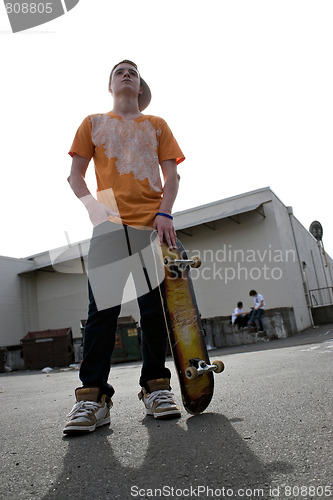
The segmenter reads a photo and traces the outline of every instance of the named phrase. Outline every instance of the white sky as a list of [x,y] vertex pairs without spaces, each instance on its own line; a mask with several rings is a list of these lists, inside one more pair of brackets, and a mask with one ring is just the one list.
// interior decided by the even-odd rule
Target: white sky
[[[0,7],[1,78],[0,82],[1,108],[1,224],[0,255],[23,257],[65,245],[67,232],[72,243],[91,236],[91,224],[84,208],[71,191],[66,181],[72,160],[67,154],[78,126],[87,114],[110,111],[113,101],[107,90],[109,71],[116,62],[128,57],[136,62],[143,77],[150,85],[154,97],[146,113],[162,116],[169,124],[186,157],[186,161],[179,166],[181,185],[174,211],[179,211],[270,185],[284,204],[293,206],[295,215],[307,229],[313,220],[320,220],[324,229],[324,242],[327,252],[333,255],[333,229],[331,223],[332,188],[333,78],[332,50],[333,46],[333,1],[281,0],[140,0],[80,0],[79,4],[67,14],[47,24],[22,33],[12,34],[3,3]],[[88,178],[90,189],[95,190],[92,162]]]

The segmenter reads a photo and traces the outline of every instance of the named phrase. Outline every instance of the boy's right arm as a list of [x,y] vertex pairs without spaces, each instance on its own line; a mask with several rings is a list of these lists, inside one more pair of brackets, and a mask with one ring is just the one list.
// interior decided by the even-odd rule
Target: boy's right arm
[[74,154],[72,162],[71,171],[69,176],[67,179],[72,189],[75,194],[85,206],[88,212],[91,221],[94,226],[106,221],[110,215],[118,215],[108,207],[98,202],[91,194],[85,182],[85,176],[90,160],[87,159],[76,154]]

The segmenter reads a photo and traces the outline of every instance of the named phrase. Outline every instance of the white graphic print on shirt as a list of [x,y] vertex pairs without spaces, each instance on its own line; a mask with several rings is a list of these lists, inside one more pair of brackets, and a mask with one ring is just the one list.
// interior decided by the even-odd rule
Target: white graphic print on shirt
[[99,147],[104,146],[105,154],[109,159],[116,158],[116,166],[120,175],[131,173],[141,181],[147,179],[152,190],[158,192],[162,192],[162,187],[159,170],[158,151],[158,140],[156,136],[161,134],[161,130],[156,130],[149,120],[137,122],[133,121],[121,121],[106,114],[91,116],[92,128],[92,140],[95,145]]

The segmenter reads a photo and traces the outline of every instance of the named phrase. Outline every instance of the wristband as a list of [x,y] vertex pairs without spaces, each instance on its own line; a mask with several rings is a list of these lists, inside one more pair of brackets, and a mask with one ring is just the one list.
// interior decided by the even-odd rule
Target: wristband
[[172,220],[173,220],[173,216],[165,213],[159,212],[158,212],[155,217],[159,215],[159,216],[163,216],[168,218]]

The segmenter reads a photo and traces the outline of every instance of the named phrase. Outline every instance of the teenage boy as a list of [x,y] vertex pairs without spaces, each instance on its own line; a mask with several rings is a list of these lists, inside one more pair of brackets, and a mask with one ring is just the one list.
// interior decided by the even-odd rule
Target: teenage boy
[[[83,386],[75,390],[76,400],[63,433],[89,432],[102,425],[109,424],[114,389],[108,382],[111,355],[113,351],[123,288],[133,263],[138,255],[144,272],[146,289],[141,283],[136,287],[141,319],[143,361],[140,380],[141,390],[139,397],[145,405],[147,414],[160,418],[180,417],[180,411],[173,398],[170,385],[170,372],[165,366],[167,347],[167,336],[159,287],[149,285],[149,277],[142,257],[153,228],[157,231],[159,242],[166,241],[170,248],[176,246],[176,237],[171,212],[178,191],[179,179],[176,166],[184,160],[184,156],[165,121],[159,117],[141,114],[151,100],[150,88],[140,75],[136,64],[126,59],[114,66],[110,74],[109,89],[115,103],[111,112],[91,115],[84,120],[78,130],[69,153],[73,158],[71,172],[68,181],[75,194],[85,205],[94,228],[88,256],[88,274],[89,308],[85,331],[83,360],[79,376]],[[85,182],[85,175],[90,159],[94,159],[97,187],[97,201],[91,194]],[[162,188],[159,167],[162,171],[164,184]],[[119,276],[119,267],[123,270]],[[136,269],[133,275],[139,274]]]
[[236,307],[232,315],[232,324],[237,325],[238,325],[238,328],[244,328],[247,326],[249,319],[249,314],[244,311],[242,302],[238,302]]
[[249,325],[255,327],[255,319],[257,319],[259,324],[259,328],[258,332],[263,332],[263,325],[261,319],[262,313],[264,312],[265,304],[264,297],[260,294],[255,291],[256,290],[251,290],[249,293],[250,296],[253,297],[254,303],[254,307],[252,310],[250,317]]

